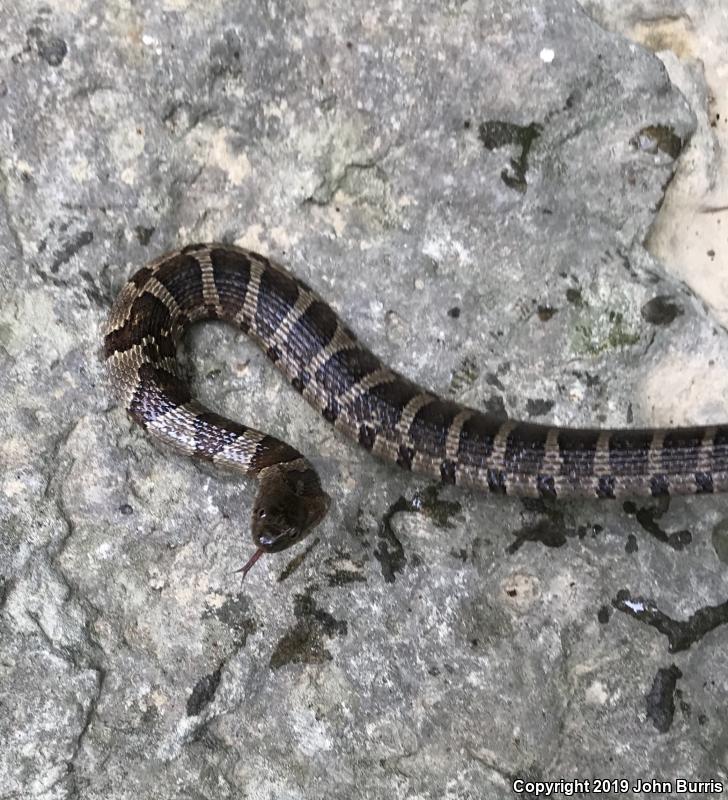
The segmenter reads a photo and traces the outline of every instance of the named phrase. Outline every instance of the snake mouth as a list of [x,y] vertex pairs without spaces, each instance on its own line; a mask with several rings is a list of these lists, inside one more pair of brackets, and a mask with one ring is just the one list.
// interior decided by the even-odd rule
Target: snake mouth
[[273,533],[266,532],[258,533],[253,537],[256,545],[261,549],[268,553],[275,553],[286,549],[294,545],[307,535],[308,531],[304,531],[297,528],[286,528],[286,529]]
[[280,552],[295,544],[306,535],[307,532],[303,532],[297,529],[286,529],[275,535],[267,533],[260,533],[254,536],[254,541],[257,547],[253,554],[243,566],[234,573],[242,573],[243,581],[247,574],[254,565],[264,554]]

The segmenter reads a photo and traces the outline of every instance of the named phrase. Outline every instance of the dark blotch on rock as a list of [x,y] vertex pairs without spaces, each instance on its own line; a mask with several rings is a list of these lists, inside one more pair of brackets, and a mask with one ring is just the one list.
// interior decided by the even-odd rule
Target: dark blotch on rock
[[526,403],[526,411],[530,417],[538,416],[542,416],[548,413],[554,407],[554,401],[543,399],[528,399]]
[[682,677],[682,671],[673,663],[669,668],[662,668],[658,670],[646,699],[647,716],[658,731],[665,734],[672,725],[675,709],[674,697],[677,680]]
[[542,127],[536,123],[525,126],[498,120],[482,122],[479,128],[479,138],[486,149],[492,150],[509,145],[517,145],[521,151],[518,157],[510,159],[510,167],[501,171],[501,178],[508,187],[523,193],[527,188],[526,174],[528,167],[528,156],[535,140],[541,135]]
[[655,154],[660,150],[675,159],[679,156],[683,148],[684,144],[683,140],[679,137],[671,127],[662,125],[655,125],[642,128],[637,135],[629,143],[634,147],[648,153]]
[[58,37],[51,37],[50,39],[44,40],[39,43],[39,52],[42,58],[51,66],[55,67],[60,65],[63,61],[67,53],[67,46],[64,40]]
[[277,581],[282,582],[286,580],[299,569],[312,550],[320,544],[320,538],[316,537],[306,548],[305,550],[296,554],[286,565],[279,575]]
[[627,501],[622,505],[626,514],[634,515],[640,526],[658,541],[665,544],[678,551],[682,550],[692,542],[692,533],[686,529],[675,531],[669,534],[658,525],[657,520],[663,516],[669,507],[669,497],[661,497],[654,506],[638,507],[633,501]]
[[270,665],[273,670],[290,663],[323,663],[331,660],[332,656],[324,645],[324,637],[345,636],[349,632],[346,620],[337,620],[328,612],[318,608],[310,594],[312,587],[308,587],[305,594],[295,595],[294,613],[297,620],[295,625],[279,640],[271,656]]
[[683,308],[672,300],[669,296],[660,295],[653,298],[643,305],[641,309],[641,314],[644,320],[655,325],[670,325],[676,318],[684,313]]
[[90,244],[94,239],[92,231],[81,231],[65,244],[55,253],[53,261],[50,266],[50,271],[54,274],[58,273],[60,266],[66,263],[76,254],[82,249]]
[[249,601],[244,595],[240,594],[235,597],[228,598],[220,607],[207,607],[203,613],[203,619],[213,617],[229,627],[235,633],[235,647],[244,647],[248,637],[256,631],[257,625],[251,613]]
[[582,295],[580,290],[575,288],[568,288],[566,291],[566,298],[568,302],[578,306],[580,306],[583,304]]
[[706,634],[718,627],[728,623],[728,600],[717,606],[706,606],[697,610],[686,620],[676,620],[663,613],[651,600],[638,596],[634,596],[626,589],[621,589],[612,601],[613,607],[653,627],[668,638],[670,652],[678,652],[689,648]]
[[407,558],[404,549],[391,524],[392,517],[400,512],[419,513],[430,518],[436,526],[445,529],[453,527],[449,520],[451,516],[461,511],[461,503],[439,499],[439,486],[430,486],[415,493],[411,501],[401,497],[388,508],[380,523],[378,535],[379,541],[373,555],[380,563],[382,574],[386,582],[393,583],[397,572],[401,572],[407,563]]
[[244,47],[243,43],[234,29],[228,29],[222,34],[222,39],[213,43],[210,48],[210,72],[214,78],[226,75],[240,75],[242,68],[240,54]]
[[512,554],[516,552],[525,542],[530,541],[539,542],[545,546],[551,548],[562,547],[566,542],[567,533],[564,527],[558,521],[547,517],[539,520],[532,524],[526,525],[514,532],[515,540],[506,549],[507,553]]
[[187,716],[197,716],[204,707],[213,699],[220,682],[221,676],[221,665],[214,672],[201,678],[194,687],[186,705]]
[[599,535],[604,528],[598,524],[574,526],[567,523],[562,509],[549,497],[530,498],[525,496],[521,501],[526,512],[539,516],[535,519],[525,524],[514,532],[515,539],[506,549],[507,554],[513,554],[527,542],[537,542],[549,548],[561,547],[566,544],[568,538],[578,537],[582,539],[589,535],[593,538]]
[[537,313],[539,318],[543,323],[549,320],[556,314],[558,309],[548,306],[541,305],[537,309]]
[[43,60],[53,67],[59,66],[64,60],[68,50],[66,43],[62,38],[55,36],[49,36],[38,26],[33,26],[27,30],[28,37],[35,40],[39,54]]
[[155,230],[154,227],[149,228],[139,225],[135,227],[135,232],[138,240],[141,245],[146,246],[149,242]]

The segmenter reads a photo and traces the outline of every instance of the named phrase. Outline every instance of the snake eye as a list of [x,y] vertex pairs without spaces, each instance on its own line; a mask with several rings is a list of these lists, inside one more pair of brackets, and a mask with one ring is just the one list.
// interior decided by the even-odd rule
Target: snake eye
[[258,518],[263,519],[266,517],[266,511],[264,508],[260,508],[257,513]]

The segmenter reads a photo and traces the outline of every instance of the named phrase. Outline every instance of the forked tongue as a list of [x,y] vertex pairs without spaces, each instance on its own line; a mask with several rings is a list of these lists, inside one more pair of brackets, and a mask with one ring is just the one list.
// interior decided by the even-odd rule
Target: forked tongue
[[247,574],[257,561],[266,551],[262,548],[258,548],[244,565],[240,569],[233,571],[236,573],[242,573],[242,580],[244,580]]

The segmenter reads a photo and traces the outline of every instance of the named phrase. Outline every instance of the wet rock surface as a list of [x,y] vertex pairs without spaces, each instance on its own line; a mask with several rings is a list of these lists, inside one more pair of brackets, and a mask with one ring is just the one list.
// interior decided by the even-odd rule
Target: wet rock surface
[[642,246],[698,120],[655,56],[600,26],[570,2],[385,2],[364,13],[332,2],[197,5],[183,0],[124,5],[80,0],[48,8],[22,1],[0,17],[0,377],[0,742],[0,797],[58,798],[512,797],[512,778],[725,778],[728,760],[725,742],[727,498],[705,497],[659,501],[543,503],[441,488],[375,460],[340,437],[290,389],[240,332],[210,323],[191,332],[184,356],[201,399],[222,413],[285,437],[313,459],[335,503],[316,539],[256,566],[243,586],[232,572],[251,554],[247,523],[255,487],[156,448],[111,400],[99,358],[101,327],[115,293],[134,269],[161,252],[197,240],[235,241],[284,261],[329,299],[368,345],[400,371],[445,395],[498,414],[575,425],[685,424],[724,420],[728,377],[728,340],[714,313]]

